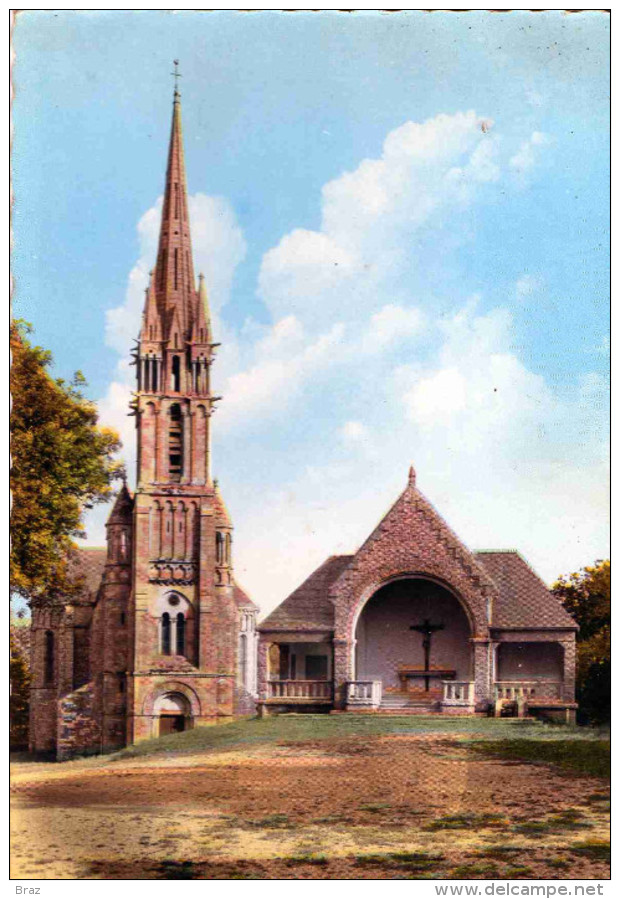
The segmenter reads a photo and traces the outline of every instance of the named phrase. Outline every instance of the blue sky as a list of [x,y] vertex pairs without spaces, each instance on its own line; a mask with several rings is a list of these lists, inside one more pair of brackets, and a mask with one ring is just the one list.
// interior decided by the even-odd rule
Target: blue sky
[[[415,463],[421,488],[470,547],[517,546],[547,580],[606,554],[606,425],[608,354],[608,17],[600,13],[291,13],[57,12],[21,13],[14,33],[14,313],[34,323],[37,341],[52,350],[59,375],[82,369],[105,420],[121,429],[130,466],[135,455],[125,401],[132,381],[127,354],[138,329],[142,287],[154,255],[171,112],[172,58],[181,60],[185,144],[196,266],[205,270],[222,347],[214,376],[224,400],[214,420],[214,466],[235,522],[238,578],[268,611],[328,554],[354,550],[404,485],[409,462]],[[90,517],[88,543],[102,542],[103,511]]]

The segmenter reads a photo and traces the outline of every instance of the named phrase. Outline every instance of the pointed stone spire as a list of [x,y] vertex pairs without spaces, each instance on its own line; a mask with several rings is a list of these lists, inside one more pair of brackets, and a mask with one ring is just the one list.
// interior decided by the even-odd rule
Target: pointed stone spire
[[408,487],[415,487],[416,481],[416,473],[413,465],[411,465],[409,469],[408,478]]
[[[166,331],[170,326],[173,318],[172,311],[176,310],[178,322],[183,332],[183,339],[189,339],[196,293],[194,280],[186,179],[182,135],[180,94],[175,84],[172,121],[161,224],[154,284],[158,307],[164,319]],[[163,339],[169,339],[166,332]]]
[[118,493],[110,515],[106,524],[125,523],[131,519],[133,508],[133,500],[127,486],[126,477],[123,472],[123,481],[122,486]]
[[145,291],[145,304],[143,314],[143,320],[140,338],[144,341],[161,341],[163,336],[161,318],[157,304],[156,295],[154,287],[153,271],[149,272],[149,284]]
[[204,274],[200,272],[199,277],[198,303],[194,323],[192,337],[193,342],[204,344],[211,342],[211,326],[209,302]]
[[213,486],[214,484],[215,502],[215,520],[218,525],[228,527],[232,527],[232,524],[230,515],[220,492],[218,480],[214,479]]

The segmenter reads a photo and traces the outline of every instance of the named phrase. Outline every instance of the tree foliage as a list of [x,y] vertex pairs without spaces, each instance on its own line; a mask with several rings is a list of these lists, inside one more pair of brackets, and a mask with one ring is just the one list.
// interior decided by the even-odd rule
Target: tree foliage
[[16,322],[11,325],[10,339],[13,359],[11,373],[12,408],[11,421],[11,488],[12,492],[10,578],[11,590],[29,600],[48,595],[51,591],[69,593],[76,588],[68,575],[67,558],[74,545],[73,538],[84,535],[82,517],[83,510],[108,499],[118,467],[112,456],[121,447],[117,434],[110,429],[99,427],[96,407],[79,391],[86,383],[79,371],[70,383],[50,377],[51,353],[31,344],[25,335],[32,329],[24,322]]
[[11,748],[19,749],[27,747],[28,743],[30,673],[27,660],[18,640],[10,633],[10,691],[9,706],[10,728],[10,744]]
[[608,722],[610,718],[610,693],[611,659],[610,634],[611,594],[610,560],[600,560],[590,566],[566,576],[561,576],[551,590],[560,599],[567,610],[576,620],[580,628],[578,636],[577,679],[577,698],[582,716],[590,723],[599,724]]

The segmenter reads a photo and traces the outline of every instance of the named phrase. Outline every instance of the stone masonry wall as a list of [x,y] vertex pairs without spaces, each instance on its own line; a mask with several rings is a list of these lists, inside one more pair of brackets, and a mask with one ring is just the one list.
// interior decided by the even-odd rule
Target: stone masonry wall
[[93,754],[99,752],[101,733],[96,719],[95,708],[95,701],[93,684],[89,683],[59,700],[57,715],[57,757],[59,761],[69,759],[79,755]]

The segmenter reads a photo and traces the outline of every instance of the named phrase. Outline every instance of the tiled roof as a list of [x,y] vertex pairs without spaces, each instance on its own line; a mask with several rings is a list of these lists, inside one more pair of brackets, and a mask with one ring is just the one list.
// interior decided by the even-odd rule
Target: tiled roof
[[80,599],[94,601],[101,582],[107,555],[106,547],[80,547],[72,557],[70,564],[70,572],[71,576],[79,575],[84,577],[83,587],[79,594]]
[[329,588],[342,572],[353,557],[352,555],[341,555],[330,557],[318,568],[260,624],[259,629],[263,631],[275,628],[332,629],[334,622],[334,608],[328,596]]
[[239,585],[235,583],[234,586],[234,598],[238,608],[250,608],[257,611],[259,607],[253,602]]
[[475,555],[486,569],[500,592],[494,608],[492,626],[516,628],[576,627],[575,621],[518,552],[514,550],[496,551],[479,551]]

